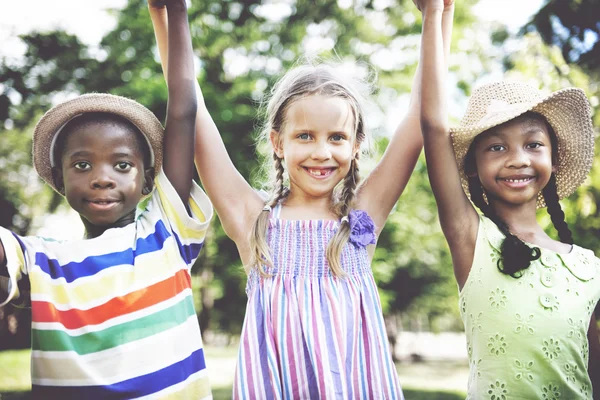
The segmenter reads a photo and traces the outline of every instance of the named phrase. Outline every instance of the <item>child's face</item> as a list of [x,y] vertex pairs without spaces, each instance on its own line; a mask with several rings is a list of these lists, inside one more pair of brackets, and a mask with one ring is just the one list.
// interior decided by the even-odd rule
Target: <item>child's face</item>
[[547,125],[539,119],[526,116],[522,116],[491,129],[481,135],[475,144],[475,162],[478,176],[489,200],[492,205],[497,206],[503,203],[509,205],[519,205],[532,202],[535,206],[538,193],[546,186],[554,169],[552,158],[552,145]]
[[312,95],[295,101],[289,108],[286,115],[284,128],[281,133],[273,132],[271,136],[271,140],[276,153],[284,162],[290,178],[290,184],[291,196],[299,195],[316,198],[330,197],[335,187],[348,173],[351,162],[358,150],[354,137],[354,118],[348,101],[342,98],[317,95]]
[[66,138],[58,174],[58,186],[63,189],[66,198],[71,207],[80,214],[85,223],[101,227],[115,227],[124,226],[134,221],[136,206],[143,194],[144,185],[151,179],[150,172],[144,170],[143,155],[135,134],[126,128],[117,124],[91,123],[75,130]]

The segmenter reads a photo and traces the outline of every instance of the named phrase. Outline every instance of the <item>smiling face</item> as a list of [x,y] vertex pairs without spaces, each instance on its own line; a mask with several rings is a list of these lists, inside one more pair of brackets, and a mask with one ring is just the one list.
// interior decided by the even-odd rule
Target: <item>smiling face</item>
[[125,226],[134,220],[136,206],[143,194],[149,193],[151,186],[152,169],[145,170],[142,140],[138,136],[131,128],[123,124],[93,121],[77,127],[65,133],[60,152],[60,165],[54,169],[57,186],[64,194],[70,206],[81,215],[88,233],[109,228]]
[[471,176],[477,175],[492,206],[533,204],[535,206],[538,194],[547,184],[554,169],[552,155],[552,142],[548,125],[542,118],[531,114],[527,114],[500,125],[492,128],[478,136],[474,144],[474,156],[476,171],[466,172]]
[[355,123],[351,107],[345,98],[319,95],[310,95],[296,100],[289,106],[281,132],[271,132],[271,142],[278,157],[283,159],[284,164],[290,178],[290,198],[298,196],[308,199],[313,198],[331,198],[335,187],[348,173],[352,161],[358,151],[358,147],[354,137]]

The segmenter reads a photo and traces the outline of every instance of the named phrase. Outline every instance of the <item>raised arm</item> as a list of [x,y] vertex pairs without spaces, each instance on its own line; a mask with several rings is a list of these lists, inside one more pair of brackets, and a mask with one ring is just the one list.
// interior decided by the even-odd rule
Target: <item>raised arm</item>
[[[405,188],[408,182],[423,147],[423,138],[421,132],[420,115],[422,67],[419,62],[413,81],[409,106],[404,119],[399,123],[381,160],[372,172],[365,180],[359,189],[358,196],[358,208],[366,210],[373,219],[379,230],[383,228],[389,214]],[[450,50],[454,5],[450,5],[443,11],[442,28],[443,45],[446,61]]]
[[[193,170],[194,126],[196,114],[197,100],[194,84],[195,77],[191,41],[187,15],[187,8],[185,0],[150,0],[148,4],[151,11],[161,18],[168,18],[168,71],[167,75],[168,97],[167,113],[163,149],[163,166],[164,172],[184,203],[188,203],[193,177]],[[162,34],[167,34],[166,29]]]
[[[203,185],[217,212],[226,233],[239,245],[246,241],[252,226],[263,206],[264,201],[260,197],[251,187],[237,170],[231,161],[218,130],[206,107],[198,82],[195,79],[195,85],[198,101],[196,121],[195,162]],[[166,39],[167,31],[170,31],[170,23],[160,12],[151,8],[150,10],[164,73],[168,69],[164,62],[167,54],[171,55],[169,51],[170,45]],[[250,134],[243,132],[239,134]]]
[[430,183],[437,203],[441,225],[451,250],[457,280],[460,287],[465,281],[471,266],[478,225],[478,215],[463,191],[450,136],[446,104],[445,78],[446,74],[441,23],[444,12],[443,0],[420,0],[416,1],[423,14],[423,29],[421,49],[422,76],[421,121],[425,152]]
[[4,247],[0,239],[0,302],[3,302],[8,294],[8,290],[9,274],[7,269],[7,265]]
[[598,331],[597,320],[595,313],[592,315],[588,331],[589,351],[589,374],[593,389],[594,394],[593,398],[600,398],[600,339]]

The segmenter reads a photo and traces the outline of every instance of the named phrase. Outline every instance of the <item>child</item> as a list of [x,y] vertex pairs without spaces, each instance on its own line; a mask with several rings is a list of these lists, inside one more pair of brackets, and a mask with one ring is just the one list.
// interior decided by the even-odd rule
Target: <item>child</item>
[[150,7],[162,7],[166,3],[170,27],[168,40],[170,44],[168,85],[169,97],[165,131],[151,111],[131,100],[107,94],[84,95],[53,107],[44,115],[35,128],[33,149],[35,169],[50,186],[66,197],[69,205],[79,213],[85,226],[86,239],[58,242],[36,237],[20,237],[0,227],[0,263],[4,284],[0,296],[1,306],[10,301],[21,301],[24,295],[19,289],[25,283],[31,286],[32,330],[32,393],[35,398],[88,399],[126,399],[144,397],[211,398],[199,327],[193,304],[189,271],[201,248],[212,210],[209,200],[193,181],[194,125],[197,101],[192,81],[195,77],[185,0],[150,1]]
[[[424,35],[433,39],[423,43],[421,59],[423,67],[422,84],[421,121],[431,185],[438,204],[441,225],[451,250],[455,274],[460,291],[460,310],[465,326],[470,367],[468,394],[469,399],[592,399],[592,381],[597,392],[599,388],[598,364],[600,353],[596,321],[593,312],[600,296],[600,260],[590,251],[574,245],[558,200],[570,194],[582,183],[590,169],[593,157],[593,133],[589,104],[582,90],[569,88],[545,96],[533,87],[520,83],[503,82],[485,85],[474,91],[459,127],[449,130],[447,125],[442,52],[442,35],[439,26],[443,5],[441,0],[419,0],[424,17]],[[552,240],[536,222],[536,208],[547,206],[561,241]],[[479,216],[467,197],[484,213]]]
[[[358,91],[352,81],[345,80],[336,69],[326,65],[298,67],[288,72],[275,87],[267,109],[268,119],[263,137],[272,144],[275,173],[274,188],[266,202],[235,169],[204,103],[199,101],[195,158],[201,180],[219,215],[225,231],[235,242],[248,273],[248,304],[242,333],[233,393],[234,399],[299,398],[359,398],[392,399],[403,398],[387,340],[380,303],[370,266],[376,240],[391,210],[405,187],[420,152],[419,123],[415,112],[419,103],[418,88],[414,89],[409,114],[398,128],[380,163],[359,187],[359,159],[361,147],[367,138],[363,110]],[[168,54],[161,32],[166,31],[165,21],[155,21],[160,54]],[[444,23],[448,40],[453,8],[449,7]]]

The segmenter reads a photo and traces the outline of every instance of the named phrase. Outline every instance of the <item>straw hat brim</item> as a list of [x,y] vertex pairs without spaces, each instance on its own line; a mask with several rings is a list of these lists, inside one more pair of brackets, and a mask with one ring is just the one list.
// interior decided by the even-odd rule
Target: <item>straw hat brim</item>
[[[591,117],[591,108],[585,93],[579,88],[567,88],[555,92],[545,97],[527,104],[516,104],[511,106],[507,112],[498,114],[495,118],[486,121],[482,124],[475,124],[471,126],[458,126],[450,130],[453,145],[461,178],[461,182],[466,194],[470,197],[467,177],[464,172],[464,164],[466,155],[475,137],[489,129],[509,121],[529,111],[535,112],[544,116],[556,134],[558,147],[557,151],[556,180],[559,199],[563,199],[573,193],[585,180],[591,168],[594,155],[594,134]],[[547,206],[541,192],[536,203],[538,208]]]
[[33,164],[40,177],[55,190],[60,193],[56,187],[52,176],[53,156],[52,152],[56,138],[64,126],[74,118],[82,114],[92,112],[101,112],[114,114],[122,117],[133,123],[145,137],[150,150],[151,163],[150,167],[154,167],[155,174],[159,171],[162,165],[164,129],[158,119],[148,108],[133,100],[120,96],[102,93],[92,93],[83,95],[56,105],[46,112],[36,125],[33,135]]

